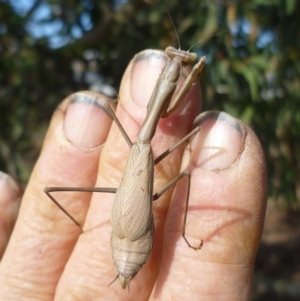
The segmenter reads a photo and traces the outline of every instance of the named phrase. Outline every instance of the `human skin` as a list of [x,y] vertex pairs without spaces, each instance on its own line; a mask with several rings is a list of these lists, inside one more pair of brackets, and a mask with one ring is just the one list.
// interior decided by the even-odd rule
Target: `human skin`
[[[160,190],[178,174],[184,152],[182,168],[188,166],[191,170],[191,184],[186,234],[191,244],[198,245],[202,239],[204,244],[200,250],[189,248],[181,235],[184,209],[186,198],[186,180],[179,181],[174,192],[171,188],[153,204],[155,226],[154,247],[148,261],[130,283],[130,293],[122,289],[117,281],[108,286],[116,276],[110,249],[110,216],[114,195],[106,193],[60,192],[52,195],[83,225],[83,233],[43,192],[45,186],[96,187],[118,187],[128,156],[129,148],[119,130],[102,109],[93,104],[78,102],[69,103],[75,96],[70,96],[59,105],[51,121],[41,154],[34,169],[24,195],[19,215],[8,246],[3,242],[1,248],[7,248],[0,265],[0,300],[7,300],[161,300],[227,300],[234,301],[250,300],[254,263],[263,228],[267,194],[265,161],[261,146],[256,136],[248,126],[228,115],[216,114],[202,121],[200,131],[194,138],[190,146],[177,149],[156,166],[154,185],[155,192]],[[167,60],[161,52],[149,50],[137,55],[130,63],[124,75],[120,89],[117,116],[133,142],[145,116],[147,104],[157,79]],[[169,117],[160,121],[152,144],[155,157],[174,144],[191,130],[194,118],[200,113],[201,88],[196,83],[178,109]],[[92,92],[81,92],[76,98],[96,101],[99,95]]]
[[17,216],[20,204],[20,200],[22,195],[22,190],[20,185],[10,176],[0,171],[0,260],[1,260],[7,245],[15,223]]

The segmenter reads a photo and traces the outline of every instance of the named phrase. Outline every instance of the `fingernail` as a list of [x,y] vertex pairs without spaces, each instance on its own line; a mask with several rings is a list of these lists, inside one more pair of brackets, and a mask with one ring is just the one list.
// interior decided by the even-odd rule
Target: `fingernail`
[[133,101],[141,107],[146,107],[156,84],[157,80],[168,60],[168,56],[164,52],[156,50],[147,50],[135,55],[133,66],[132,73],[131,94],[132,92]]
[[0,192],[1,190],[0,198],[0,202],[1,206],[5,206],[12,201],[17,200],[19,196],[20,188],[14,179],[5,173],[1,171],[0,172]]
[[100,95],[96,95],[91,92],[80,92],[71,96],[70,101],[66,110],[66,114],[64,122],[64,130],[68,140],[74,145],[79,148],[87,150],[100,146],[105,142],[112,120],[106,110],[104,105],[106,98]]
[[211,171],[216,170],[222,170],[228,168],[234,164],[239,157],[244,147],[245,134],[245,130],[244,126],[231,116],[223,112],[212,111],[200,114],[195,121],[196,125],[200,126],[200,131],[192,141],[191,144],[192,158],[192,162],[202,169]]

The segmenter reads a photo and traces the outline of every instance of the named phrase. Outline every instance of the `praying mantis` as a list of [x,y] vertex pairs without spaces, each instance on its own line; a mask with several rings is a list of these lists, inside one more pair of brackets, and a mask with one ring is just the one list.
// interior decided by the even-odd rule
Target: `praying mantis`
[[[119,188],[56,187],[45,187],[44,191],[47,195],[75,224],[81,228],[80,223],[73,218],[58,202],[50,193],[57,191],[75,191],[116,193],[111,214],[111,224],[112,230],[111,239],[112,255],[117,272],[116,280],[118,277],[122,288],[125,289],[141,268],[147,261],[153,245],[154,223],[152,209],[152,202],[158,199],[168,189],[184,177],[188,178],[188,194],[189,192],[190,173],[188,169],[182,171],[161,190],[154,194],[153,190],[154,176],[154,166],[179,146],[190,141],[200,129],[196,124],[192,131],[173,146],[154,159],[151,145],[151,141],[154,136],[159,120],[170,115],[179,105],[201,73],[205,64],[205,57],[198,59],[197,54],[175,49],[168,46],[165,51],[168,56],[169,60],[158,79],[148,104],[146,117],[138,133],[134,144],[130,139],[116,116],[114,110],[106,99],[100,99],[101,106],[116,123],[130,148],[130,152]],[[184,66],[197,62],[181,87],[176,88]],[[196,247],[191,245],[185,236],[185,228],[188,205],[188,195],[187,196],[183,222],[182,235],[189,247],[196,250],[201,248],[202,242]],[[175,90],[177,94],[173,97]]]

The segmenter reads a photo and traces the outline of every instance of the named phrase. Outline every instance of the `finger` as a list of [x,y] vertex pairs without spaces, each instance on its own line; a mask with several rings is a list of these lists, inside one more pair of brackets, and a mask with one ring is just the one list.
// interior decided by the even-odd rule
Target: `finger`
[[[171,193],[169,190],[154,206],[155,225],[156,231],[154,242],[154,248],[148,262],[130,283],[130,296],[126,290],[122,290],[118,282],[114,283],[108,288],[108,284],[117,276],[111,256],[110,237],[111,232],[110,217],[114,195],[102,194],[94,194],[85,224],[85,232],[81,237],[70,260],[59,285],[57,300],[92,300],[100,297],[104,300],[146,300],[150,294],[156,278],[158,270],[164,221]],[[117,113],[119,120],[133,142],[146,114],[146,108],[157,79],[167,61],[167,57],[161,52],[152,50],[140,53],[132,61],[126,71],[122,81],[119,103]],[[152,143],[154,150],[154,157],[175,143],[191,129],[192,122],[200,107],[200,88],[198,84],[193,86],[188,96],[177,110],[168,118],[160,122]],[[129,148],[117,127],[113,124],[101,157],[99,168],[99,174],[96,186],[101,187],[116,187],[121,179],[129,153]],[[178,149],[158,165],[155,175],[155,192],[163,186],[178,173],[181,159],[182,149]]]
[[10,237],[16,220],[19,209],[22,190],[20,185],[19,185],[8,175],[0,171],[0,192],[1,190],[0,197],[0,260],[1,260],[8,243]]
[[[151,299],[169,300],[171,296],[180,294],[180,300],[196,300],[198,296],[206,300],[249,300],[251,289],[251,280],[253,275],[254,261],[262,233],[267,194],[266,181],[266,168],[262,148],[256,136],[250,128],[225,113],[215,112],[207,112],[200,115],[200,122],[201,130],[191,144],[191,189],[186,232],[187,237],[192,245],[197,246],[200,240],[204,239],[202,249],[196,251],[188,247],[181,235],[185,196],[185,185],[183,180],[176,188],[175,196],[171,204],[166,224],[163,256],[157,284]],[[188,159],[189,152],[187,150],[184,165]]]
[[[0,300],[53,300],[54,294],[58,280],[80,232],[79,230],[43,192],[45,186],[93,186],[95,182],[97,173],[97,166],[101,150],[101,145],[105,142],[108,131],[111,124],[111,120],[98,104],[97,100],[102,99],[100,95],[88,92],[80,92],[70,96],[59,106],[54,115],[50,125],[41,155],[35,167],[24,195],[20,212],[14,231],[0,267]],[[89,204],[90,194],[78,193],[58,193],[54,196],[69,210],[78,221],[83,222]]]

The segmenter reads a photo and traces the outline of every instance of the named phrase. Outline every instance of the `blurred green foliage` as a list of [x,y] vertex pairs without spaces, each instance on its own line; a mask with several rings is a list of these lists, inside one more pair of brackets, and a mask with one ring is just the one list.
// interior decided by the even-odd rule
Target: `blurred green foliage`
[[83,80],[76,79],[74,68],[88,70],[90,62],[86,53],[93,54],[97,66],[96,71],[104,77],[106,82],[118,90],[122,75],[128,63],[135,53],[147,48],[164,49],[168,45],[179,46],[168,14],[169,10],[179,36],[182,49],[186,49],[198,42],[192,49],[200,55],[206,54],[208,62],[201,80],[204,96],[204,109],[223,110],[243,120],[253,128],[262,142],[268,163],[270,195],[276,198],[282,197],[290,207],[299,205],[300,193],[300,136],[300,34],[299,1],[295,0],[194,1],[172,0],[161,1],[150,0],[122,1],[103,0],[49,1],[45,0],[17,1],[0,0],[0,169],[6,171],[25,184],[39,153],[44,135],[53,112],[62,99],[72,92],[91,87]]

